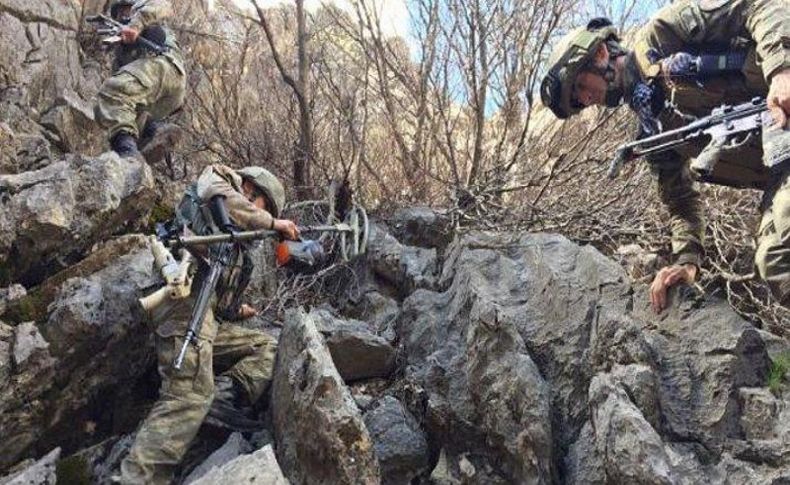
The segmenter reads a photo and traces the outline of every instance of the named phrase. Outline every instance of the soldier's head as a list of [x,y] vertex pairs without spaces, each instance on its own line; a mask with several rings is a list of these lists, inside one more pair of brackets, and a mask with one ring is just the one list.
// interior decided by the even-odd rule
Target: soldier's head
[[126,23],[130,20],[132,12],[132,8],[136,0],[111,0],[109,6],[109,12],[111,17],[117,21],[122,23]]
[[280,216],[285,204],[285,193],[284,188],[280,180],[269,171],[261,167],[255,166],[249,166],[236,171],[243,178],[242,188],[244,194],[256,207],[266,210],[276,218]]
[[584,108],[593,104],[612,106],[620,105],[623,95],[617,59],[625,55],[626,51],[622,48],[617,31],[609,20],[604,18],[591,19],[587,26],[575,29],[563,37],[555,47],[549,59],[549,69],[541,84],[541,100],[559,119],[565,119],[580,112]]

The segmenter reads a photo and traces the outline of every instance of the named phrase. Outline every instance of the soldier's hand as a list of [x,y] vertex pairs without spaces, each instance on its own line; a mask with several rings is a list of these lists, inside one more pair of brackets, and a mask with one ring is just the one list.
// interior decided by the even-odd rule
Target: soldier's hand
[[238,317],[243,320],[243,319],[247,319],[257,315],[258,313],[257,309],[245,303],[240,306],[239,311]]
[[667,292],[669,288],[681,282],[688,284],[692,284],[696,279],[698,271],[697,265],[689,264],[682,265],[673,265],[662,268],[657,274],[649,289],[651,306],[654,312],[659,313],[665,309],[667,305]]
[[767,99],[767,105],[771,113],[774,120],[778,126],[783,128],[788,126],[788,117],[790,117],[790,68],[786,68],[773,75]]
[[297,240],[299,236],[299,229],[293,221],[285,219],[275,219],[273,229],[279,232],[284,236],[289,239],[293,240]]
[[119,34],[121,38],[122,43],[127,44],[132,44],[136,42],[139,36],[139,30],[129,27],[123,27]]

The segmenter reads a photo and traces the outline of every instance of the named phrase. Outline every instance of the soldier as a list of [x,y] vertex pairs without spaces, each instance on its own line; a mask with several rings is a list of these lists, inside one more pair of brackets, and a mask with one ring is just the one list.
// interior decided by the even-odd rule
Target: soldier
[[[549,62],[550,68],[541,85],[541,98],[557,117],[564,119],[591,105],[619,106],[624,100],[638,115],[641,133],[648,135],[688,123],[689,116],[703,116],[719,105],[746,102],[757,96],[766,97],[775,124],[765,130],[785,130],[777,136],[784,141],[790,134],[786,129],[790,104],[790,2],[786,0],[678,0],[660,10],[637,34],[633,51],[621,47],[616,30],[607,19],[593,19],[586,27],[577,29],[566,35],[555,49]],[[751,149],[718,164],[729,172],[719,171],[713,182],[739,187],[758,186],[765,189],[755,262],[760,275],[781,303],[790,305],[790,184],[786,153],[761,159],[762,147],[759,140]],[[699,271],[705,226],[699,194],[688,167],[690,159],[698,154],[703,146],[691,146],[647,158],[657,178],[660,197],[670,212],[672,250],[677,262],[658,271],[650,289],[650,299],[653,310],[660,313],[667,305],[667,291],[673,284],[695,282]]]
[[[219,283],[216,297],[202,324],[198,346],[189,346],[181,368],[175,369],[173,364],[184,340],[202,274],[196,275],[190,298],[167,301],[152,310],[150,317],[156,324],[156,349],[161,380],[160,397],[141,426],[129,454],[122,463],[119,482],[133,484],[168,484],[207,414],[216,421],[246,424],[250,421],[237,410],[253,406],[270,384],[277,342],[265,333],[229,323],[218,325],[215,316],[225,321],[248,318],[257,312],[248,305],[238,303],[252,269],[246,258],[246,251],[239,251]],[[261,167],[248,167],[237,171],[223,165],[212,165],[204,170],[195,184],[188,188],[177,210],[177,219],[197,234],[205,234],[213,221],[229,220],[233,230],[273,229],[288,239],[296,239],[299,234],[293,220],[278,219],[285,202],[283,186],[275,176]],[[215,208],[225,213],[226,217],[217,217]],[[213,368],[223,373],[214,380]],[[210,205],[212,210],[203,210]]]
[[[138,143],[149,163],[155,163],[163,158],[168,148],[177,142],[180,137],[180,130],[177,126],[160,121],[181,107],[184,99],[186,81],[183,57],[174,35],[162,22],[173,14],[169,0],[112,0],[110,4],[110,16],[126,26],[120,33],[121,42],[117,47],[114,65],[114,74],[103,83],[99,91],[95,111],[97,121],[107,129],[111,148],[123,158],[138,155]],[[167,51],[159,56],[136,43],[141,36],[165,47]],[[142,128],[138,125],[145,117],[148,121]]]

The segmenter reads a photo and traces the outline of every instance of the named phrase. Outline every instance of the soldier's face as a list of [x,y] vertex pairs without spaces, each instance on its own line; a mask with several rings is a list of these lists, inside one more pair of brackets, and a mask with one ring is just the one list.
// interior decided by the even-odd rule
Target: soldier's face
[[582,71],[577,77],[574,83],[574,96],[576,100],[584,106],[599,105],[604,105],[606,100],[606,94],[608,85],[604,77],[599,74],[587,71]]

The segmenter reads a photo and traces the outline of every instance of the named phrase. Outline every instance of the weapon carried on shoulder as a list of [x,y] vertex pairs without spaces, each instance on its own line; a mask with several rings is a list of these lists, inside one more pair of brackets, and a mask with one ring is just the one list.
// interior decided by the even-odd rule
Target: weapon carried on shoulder
[[[256,230],[252,231],[231,232],[201,236],[185,236],[177,235],[165,236],[165,242],[173,247],[186,249],[186,254],[191,254],[188,249],[200,246],[209,246],[207,262],[209,269],[204,278],[199,291],[196,297],[186,335],[180,351],[173,364],[175,369],[181,369],[189,344],[197,346],[202,325],[221,276],[225,268],[233,264],[234,246],[240,243],[253,241],[278,235],[278,231],[268,230]],[[316,264],[323,255],[319,245],[312,241],[290,241],[289,247],[293,256],[300,244],[306,245],[306,257],[310,257],[310,264]],[[336,224],[321,226],[300,226],[300,232],[351,232],[352,228],[346,224]]]
[[610,164],[608,174],[609,179],[616,178],[624,164],[648,155],[661,153],[700,140],[704,136],[710,136],[711,140],[691,164],[690,169],[703,181],[712,174],[715,166],[721,157],[723,152],[737,148],[749,142],[753,136],[759,136],[763,127],[773,123],[765,99],[755,97],[752,101],[737,105],[723,105],[713,110],[711,114],[690,123],[680,128],[667,131],[633,141],[620,146]]
[[[125,25],[103,14],[86,16],[84,20],[93,25],[99,35],[103,36],[102,43],[106,45],[113,45],[121,42],[120,32],[125,26]],[[150,51],[158,55],[166,53],[169,49],[163,44],[165,36],[164,31],[160,28],[151,31],[155,33],[161,31],[161,35],[154,35],[154,37],[161,37],[161,42],[158,43],[148,38],[148,33],[144,36],[142,32],[138,37],[136,43]]]

